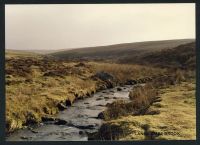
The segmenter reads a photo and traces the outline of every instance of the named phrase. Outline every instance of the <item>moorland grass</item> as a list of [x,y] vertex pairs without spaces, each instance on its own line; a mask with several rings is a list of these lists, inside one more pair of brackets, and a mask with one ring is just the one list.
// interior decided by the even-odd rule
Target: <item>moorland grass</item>
[[114,76],[115,84],[124,83],[128,79],[134,78],[141,77],[152,74],[158,74],[164,71],[160,69],[156,69],[148,67],[136,65],[125,65],[104,63],[88,62],[83,63],[81,66],[79,62],[73,62],[71,63],[63,61],[59,61],[51,59],[40,57],[23,57],[11,57],[7,58],[6,65],[6,118],[7,132],[11,132],[17,129],[22,128],[28,125],[41,122],[41,118],[44,116],[53,116],[59,112],[58,105],[60,103],[67,105],[64,103],[69,102],[66,104],[71,104],[77,99],[81,99],[90,96],[100,88],[106,89],[106,82],[98,79],[96,80],[92,79],[92,76],[101,71],[106,72]]

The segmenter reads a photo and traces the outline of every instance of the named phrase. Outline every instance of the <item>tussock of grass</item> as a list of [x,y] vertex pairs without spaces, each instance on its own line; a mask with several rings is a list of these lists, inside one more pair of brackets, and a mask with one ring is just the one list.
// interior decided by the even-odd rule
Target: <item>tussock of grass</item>
[[144,86],[142,86],[134,87],[132,91],[130,92],[129,97],[132,101],[136,102],[136,104],[145,105],[143,106],[148,105],[149,105],[157,95],[157,90],[153,87],[152,83],[148,83]]
[[112,103],[107,106],[108,108],[103,112],[105,120],[117,119],[118,118],[122,116],[133,115],[139,115],[144,114],[150,105],[154,100],[156,98],[157,94],[156,90],[153,88],[151,84],[148,84],[144,86],[139,86],[135,88],[130,92],[129,96],[131,100],[131,102],[128,102],[121,100],[116,101]]

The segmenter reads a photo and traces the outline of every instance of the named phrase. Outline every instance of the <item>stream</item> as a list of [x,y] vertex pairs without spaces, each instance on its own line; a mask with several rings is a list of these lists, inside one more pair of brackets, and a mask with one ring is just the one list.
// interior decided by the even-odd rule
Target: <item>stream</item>
[[67,122],[67,124],[62,125],[58,125],[54,124],[55,122],[56,121],[41,123],[33,127],[31,128],[33,129],[28,129],[28,128],[15,131],[15,132],[8,136],[6,138],[7,141],[87,141],[88,139],[87,133],[97,132],[103,122],[103,120],[102,119],[98,119],[97,117],[99,113],[106,109],[106,105],[107,103],[111,103],[117,100],[123,99],[129,101],[129,92],[132,88],[134,86],[125,85],[127,86],[119,87],[119,86],[114,88],[101,91],[94,94],[91,97],[83,99],[84,100],[79,100],[74,103],[70,107],[63,111],[59,112],[59,114],[55,117],[61,120],[63,120]]

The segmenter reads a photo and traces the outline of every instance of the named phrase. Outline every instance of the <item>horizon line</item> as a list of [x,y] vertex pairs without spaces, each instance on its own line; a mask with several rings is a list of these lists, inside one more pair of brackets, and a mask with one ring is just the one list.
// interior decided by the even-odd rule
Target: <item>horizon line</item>
[[189,40],[191,39],[196,40],[196,38],[178,38],[174,39],[168,39],[152,40],[138,41],[132,42],[116,43],[105,45],[88,46],[78,47],[62,48],[54,49],[17,49],[9,48],[5,48],[5,50],[9,50],[22,51],[29,51],[27,52],[34,51],[40,51],[38,50],[43,51],[55,51],[70,50],[80,49],[89,48],[98,47],[102,47],[111,46],[118,45],[122,44],[121,45],[125,44],[138,43],[147,42],[166,41],[181,40]]

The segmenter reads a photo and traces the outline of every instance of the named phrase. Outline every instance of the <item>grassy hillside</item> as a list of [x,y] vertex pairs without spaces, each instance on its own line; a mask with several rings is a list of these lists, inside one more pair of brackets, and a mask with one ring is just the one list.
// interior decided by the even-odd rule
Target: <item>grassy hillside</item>
[[195,69],[196,65],[196,63],[195,42],[191,42],[193,43],[189,43],[181,45],[180,45],[177,47],[171,49],[161,50],[161,51],[148,54],[145,56],[141,58],[141,63],[153,64],[154,66],[167,67],[178,67],[184,69],[188,68],[189,69]]
[[66,50],[60,51],[53,53],[49,54],[57,58],[66,59],[68,60],[73,59],[77,60],[81,59],[92,60],[105,60],[103,59],[110,60],[123,60],[129,58],[133,58],[135,59],[140,56],[146,53],[151,52],[158,51],[160,50],[173,48],[178,46],[179,45],[189,43],[195,41],[192,39],[180,39],[176,40],[172,40],[154,41],[140,42],[134,43],[130,43],[120,44],[105,46],[91,47],[74,49],[70,50]]

